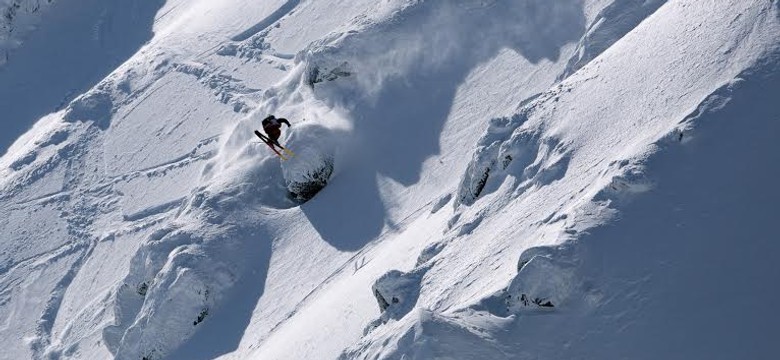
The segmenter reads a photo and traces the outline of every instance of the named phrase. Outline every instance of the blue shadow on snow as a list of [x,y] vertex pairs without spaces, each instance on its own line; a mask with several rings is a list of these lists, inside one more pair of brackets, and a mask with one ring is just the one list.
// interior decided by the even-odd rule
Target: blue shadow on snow
[[[456,92],[476,67],[494,58],[502,49],[511,49],[533,63],[558,59],[561,47],[580,38],[586,30],[583,4],[578,1],[533,0],[521,2],[499,2],[479,9],[467,9],[458,4],[444,3],[423,3],[407,9],[377,34],[371,31],[354,36],[347,45],[358,48],[379,53],[392,52],[394,47],[404,48],[408,39],[419,40],[426,51],[420,54],[405,76],[385,78],[378,95],[355,106],[352,115],[355,120],[355,136],[363,142],[360,151],[363,158],[342,171],[314,200],[302,207],[304,213],[323,239],[340,250],[355,251],[379,236],[386,222],[387,214],[379,194],[377,175],[387,176],[405,186],[419,183],[423,161],[440,153],[439,138],[453,105]],[[472,138],[463,138],[465,144],[476,142],[479,132]],[[440,60],[439,47],[450,55]],[[474,122],[487,122],[476,114]],[[326,82],[313,86],[333,86]],[[484,32],[470,31],[482,27]],[[463,21],[474,22],[466,27]],[[410,27],[410,23],[423,25]]]
[[31,127],[41,117],[65,107],[69,102],[95,85],[135,53],[146,42],[153,36],[152,29],[156,12],[164,5],[164,0],[84,0],[76,3],[59,1],[43,12],[42,26],[29,34],[20,48],[9,51],[9,62],[0,68],[0,108],[2,112],[0,122],[0,154],[4,154],[15,140]]

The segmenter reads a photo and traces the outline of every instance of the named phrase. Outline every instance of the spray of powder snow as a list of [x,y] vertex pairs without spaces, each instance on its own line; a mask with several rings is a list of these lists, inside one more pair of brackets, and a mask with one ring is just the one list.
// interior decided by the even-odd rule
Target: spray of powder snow
[[[575,39],[580,31],[570,24],[584,23],[580,0],[553,2],[544,0],[534,0],[525,2],[469,1],[458,4],[420,1],[410,2],[382,20],[365,22],[357,19],[350,31],[329,34],[295,56],[297,65],[286,79],[266,92],[260,106],[244,119],[224,131],[218,155],[205,167],[202,182],[219,187],[238,181],[290,181],[330,159],[337,168],[352,160],[344,158],[352,146],[360,142],[360,134],[353,132],[356,122],[376,119],[371,110],[381,96],[387,81],[419,82],[419,77],[440,72],[451,72],[462,78],[479,63],[487,61],[503,48],[513,49],[533,62],[557,58],[560,46]],[[284,131],[279,141],[295,151],[296,156],[281,163],[282,178],[277,176],[280,171],[277,158],[253,133],[268,114],[289,119],[294,126]],[[532,19],[549,19],[543,25]]]
[[378,95],[387,81],[402,78],[411,81],[410,76],[417,76],[447,68],[462,66],[471,69],[477,64],[490,60],[502,49],[513,49],[535,64],[546,59],[557,60],[562,45],[577,40],[585,27],[582,2],[578,0],[554,1],[540,0],[518,1],[475,0],[459,2],[414,1],[401,8],[384,21],[354,24],[355,30],[343,33],[334,33],[312,44],[302,52],[310,71],[314,68],[330,70],[342,66],[353,75],[350,82],[338,82],[334,89],[321,97],[336,101],[370,100]]
[[[226,188],[237,183],[249,182],[256,184],[260,188],[275,187],[275,194],[259,191],[256,195],[261,198],[260,202],[273,207],[287,207],[296,205],[278,194],[287,194],[281,187],[286,187],[325,162],[336,163],[341,154],[342,145],[347,143],[351,129],[342,109],[329,107],[312,97],[311,88],[306,85],[303,78],[304,66],[299,64],[289,76],[279,84],[265,92],[262,104],[245,118],[224,130],[217,154],[205,167],[200,182],[215,190]],[[275,153],[254,134],[255,129],[262,131],[261,121],[270,114],[288,119],[292,125],[289,129],[283,126],[283,135],[278,141],[291,150],[296,154],[285,161],[281,161]]]

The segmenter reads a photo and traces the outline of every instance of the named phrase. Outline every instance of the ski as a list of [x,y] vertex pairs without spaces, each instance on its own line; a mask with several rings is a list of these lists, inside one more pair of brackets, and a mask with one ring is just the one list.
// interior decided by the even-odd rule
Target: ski
[[275,145],[279,146],[286,154],[291,157],[294,156],[294,153],[282,146],[276,141],[272,141],[267,137],[261,133],[257,129],[253,132],[276,154],[284,161],[288,160],[288,157],[286,157],[273,146]]

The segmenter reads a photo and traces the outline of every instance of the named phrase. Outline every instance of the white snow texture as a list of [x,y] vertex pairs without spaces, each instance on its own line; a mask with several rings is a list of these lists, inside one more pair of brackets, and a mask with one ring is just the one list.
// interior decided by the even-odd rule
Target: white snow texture
[[[776,359],[780,268],[774,263],[780,252],[775,220],[780,193],[775,182],[780,175],[780,0],[456,0],[266,0],[0,0],[0,348],[0,359],[759,359]],[[252,133],[269,113],[290,120],[279,141],[291,151],[282,159]]]

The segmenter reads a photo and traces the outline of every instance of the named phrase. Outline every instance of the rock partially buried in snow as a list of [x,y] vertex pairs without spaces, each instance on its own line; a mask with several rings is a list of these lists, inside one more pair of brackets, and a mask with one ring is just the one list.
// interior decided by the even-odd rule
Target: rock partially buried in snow
[[326,186],[334,170],[334,161],[332,157],[323,156],[320,161],[309,164],[310,167],[294,174],[291,179],[286,179],[286,185],[291,197],[295,200],[301,202],[306,202],[312,198]]
[[422,278],[428,268],[422,267],[408,273],[396,270],[392,270],[377,279],[372,287],[372,291],[377,301],[382,315],[377,319],[371,322],[364,330],[364,335],[392,319],[399,320],[414,309],[419,296]]
[[292,199],[300,203],[308,201],[312,198],[327,185],[335,170],[335,154],[339,139],[334,130],[315,124],[303,124],[294,127],[286,145],[295,152],[295,156],[283,163],[282,167],[286,186]]
[[376,280],[372,287],[372,291],[384,316],[397,319],[403,316],[410,311],[415,304],[419,295],[420,283],[422,276],[421,272],[406,273],[396,270],[392,270]]
[[307,77],[306,81],[308,85],[313,86],[318,83],[326,81],[333,81],[342,77],[348,77],[352,75],[348,62],[343,62],[338,65],[331,67],[313,64],[307,68]]
[[96,88],[91,90],[73,101],[68,108],[63,118],[67,122],[84,121],[91,121],[101,129],[107,129],[110,124],[110,118],[114,110],[114,105],[111,93],[109,89],[109,83],[105,83]]
[[517,313],[527,309],[550,308],[559,306],[565,302],[575,290],[576,285],[575,276],[575,265],[566,253],[566,249],[559,248],[540,247],[529,249],[522,254],[518,264],[519,272],[506,290],[506,296],[507,312],[512,313]]

